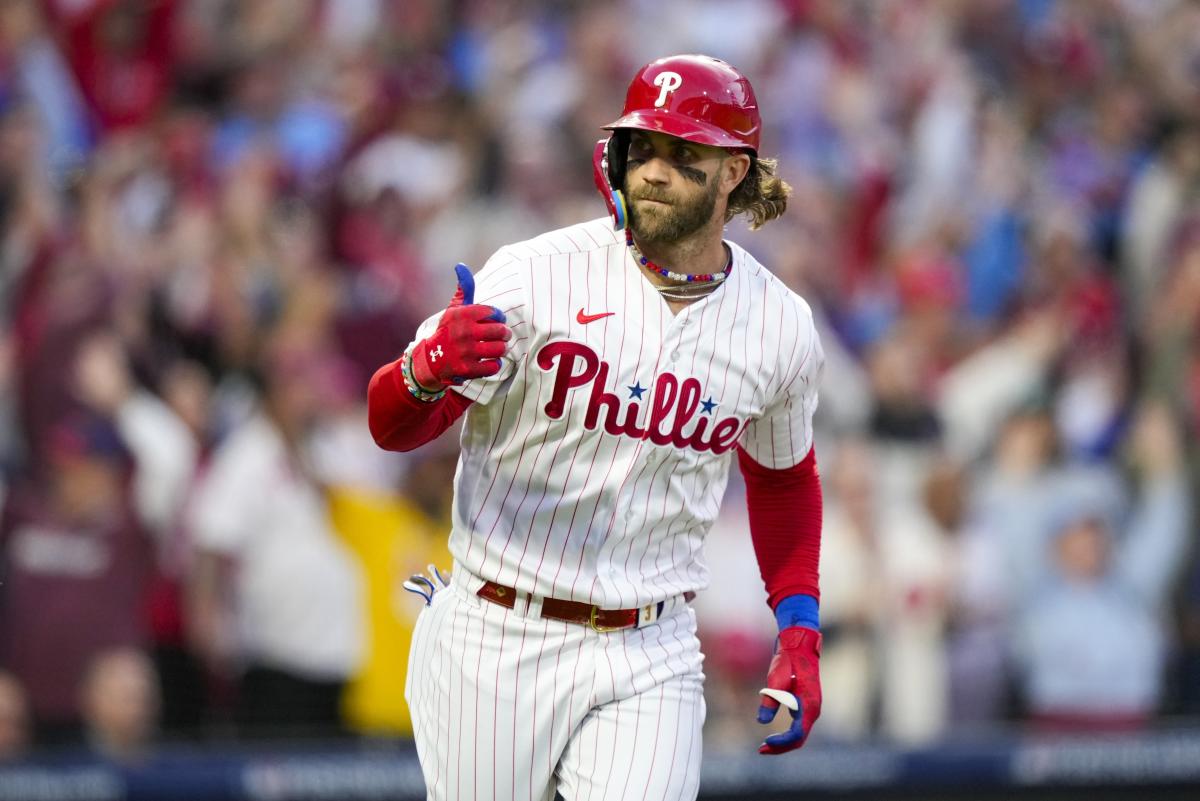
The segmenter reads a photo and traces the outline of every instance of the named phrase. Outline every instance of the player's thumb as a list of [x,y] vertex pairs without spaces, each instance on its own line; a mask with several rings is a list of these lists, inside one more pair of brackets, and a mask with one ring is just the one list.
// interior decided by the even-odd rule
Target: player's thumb
[[473,276],[469,267],[461,262],[454,267],[458,286],[450,305],[451,307],[469,305],[473,305],[475,286]]

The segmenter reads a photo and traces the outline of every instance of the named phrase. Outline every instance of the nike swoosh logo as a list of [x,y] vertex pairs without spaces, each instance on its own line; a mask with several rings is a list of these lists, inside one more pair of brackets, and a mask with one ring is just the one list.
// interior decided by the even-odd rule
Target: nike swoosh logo
[[578,311],[576,319],[581,324],[587,324],[606,317],[615,315],[615,312],[607,312],[595,314],[585,314],[583,308]]

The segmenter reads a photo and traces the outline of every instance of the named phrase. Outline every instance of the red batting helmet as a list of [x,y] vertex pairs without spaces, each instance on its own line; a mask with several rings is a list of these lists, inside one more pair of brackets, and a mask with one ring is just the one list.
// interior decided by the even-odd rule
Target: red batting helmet
[[729,148],[749,149],[758,153],[761,123],[757,101],[749,80],[725,61],[702,55],[683,55],[659,59],[644,66],[636,75],[628,88],[622,116],[603,128],[658,131],[700,144]]
[[602,127],[615,132],[609,140],[598,143],[594,157],[594,176],[619,229],[625,227],[626,217],[621,189],[623,185],[627,138],[620,132],[631,129],[660,132],[700,144],[749,151],[756,156],[759,147],[761,123],[757,101],[749,80],[727,62],[703,55],[679,55],[653,61],[640,69],[629,86],[621,118]]

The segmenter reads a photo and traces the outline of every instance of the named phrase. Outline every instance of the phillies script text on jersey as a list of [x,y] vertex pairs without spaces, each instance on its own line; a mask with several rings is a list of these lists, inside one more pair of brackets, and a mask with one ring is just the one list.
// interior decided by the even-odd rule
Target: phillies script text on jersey
[[[543,346],[536,355],[536,363],[543,371],[555,373],[551,400],[543,406],[545,413],[554,420],[563,416],[568,391],[592,385],[584,422],[585,429],[596,430],[602,408],[605,414],[603,428],[610,434],[649,440],[658,445],[670,445],[721,454],[735,446],[744,422],[731,415],[716,421],[709,431],[709,418],[701,414],[689,432],[685,433],[701,405],[702,387],[697,378],[689,377],[681,380],[671,372],[663,372],[656,378],[649,419],[644,429],[636,424],[642,408],[635,399],[625,405],[617,395],[606,390],[610,367],[591,347],[573,341],[556,341]],[[673,422],[669,430],[663,430],[663,424],[673,415]]]

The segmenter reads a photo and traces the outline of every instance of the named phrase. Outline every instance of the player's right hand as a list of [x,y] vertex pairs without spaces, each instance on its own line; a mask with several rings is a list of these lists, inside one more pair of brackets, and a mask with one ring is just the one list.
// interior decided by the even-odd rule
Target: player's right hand
[[458,287],[433,334],[415,345],[411,354],[413,377],[422,388],[431,391],[439,391],[451,384],[461,384],[464,380],[495,375],[501,368],[500,357],[504,354],[511,332],[500,309],[490,305],[474,304],[474,280],[469,267],[460,263],[455,267]]

